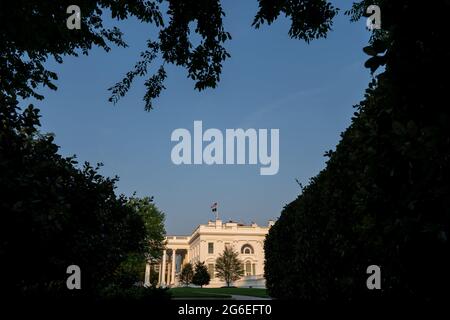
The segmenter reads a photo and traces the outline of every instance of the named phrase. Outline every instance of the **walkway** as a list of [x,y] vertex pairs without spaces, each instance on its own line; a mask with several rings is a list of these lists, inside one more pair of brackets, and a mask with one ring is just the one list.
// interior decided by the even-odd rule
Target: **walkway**
[[271,298],[267,298],[251,296],[237,295],[231,295],[231,299],[234,300],[272,300]]

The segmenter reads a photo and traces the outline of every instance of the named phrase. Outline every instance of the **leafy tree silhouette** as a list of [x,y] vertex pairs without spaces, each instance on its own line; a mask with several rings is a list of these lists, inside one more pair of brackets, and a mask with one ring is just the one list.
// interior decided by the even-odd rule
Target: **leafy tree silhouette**
[[[153,108],[153,100],[158,97],[163,89],[166,77],[165,64],[170,63],[184,68],[187,72],[187,76],[195,82],[195,89],[215,88],[219,82],[223,61],[231,56],[224,47],[225,42],[231,39],[231,35],[225,31],[222,18],[225,14],[219,0],[187,0],[183,1],[145,0],[127,0],[119,2],[112,0],[93,1],[81,0],[76,3],[81,9],[81,30],[69,30],[66,26],[66,21],[69,16],[66,12],[67,7],[73,3],[68,0],[39,1],[35,0],[20,0],[16,1],[2,1],[0,16],[0,91],[11,97],[31,98],[44,99],[35,89],[40,85],[56,90],[57,74],[45,68],[44,63],[51,57],[61,64],[64,56],[87,55],[94,45],[107,51],[111,50],[111,45],[126,47],[122,32],[116,27],[109,29],[103,26],[106,15],[116,20],[123,20],[133,17],[157,29],[159,35],[157,40],[147,40],[147,49],[140,53],[140,58],[122,80],[110,88],[111,94],[110,101],[115,103],[127,93],[135,77],[147,75],[150,66],[158,56],[164,62],[145,80],[146,92],[144,98],[146,111]],[[292,22],[289,32],[290,37],[308,41],[325,36],[337,11],[329,2],[321,0],[297,1],[278,0],[274,1],[260,1],[259,8],[252,25],[257,28],[264,23],[270,24],[282,13],[290,17]],[[190,39],[195,36],[200,37],[200,43],[195,47]]]
[[192,265],[191,263],[187,263],[183,265],[180,275],[180,281],[183,285],[187,286],[192,283],[193,278],[194,274],[194,270]]
[[193,284],[203,287],[204,285],[208,285],[210,282],[210,275],[207,268],[203,262],[198,261],[195,266],[195,272],[192,281]]
[[[358,105],[350,127],[342,134],[342,138],[335,150],[326,153],[328,160],[325,169],[312,179],[296,200],[286,206],[277,222],[270,231],[265,243],[266,260],[265,271],[269,291],[272,296],[307,301],[364,301],[372,303],[379,301],[445,301],[450,282],[448,252],[449,248],[450,210],[448,204],[450,185],[450,114],[446,104],[449,79],[446,74],[450,67],[450,49],[443,44],[449,36],[449,29],[445,21],[445,14],[450,8],[449,2],[439,1],[429,5],[407,1],[376,1],[381,10],[382,31],[375,32],[368,47],[363,50],[370,56],[365,65],[373,72],[381,66],[385,66],[369,85],[364,98]],[[367,267],[373,264],[380,266],[382,277],[381,290],[370,290],[366,287]],[[350,13],[354,20],[362,17],[370,1],[364,1],[354,5]]]
[[216,263],[215,267],[216,271],[216,276],[220,279],[226,282],[228,288],[234,280],[235,281],[239,279],[243,276],[244,272],[242,265],[242,261],[238,257],[238,253],[234,251],[232,247],[226,247],[221,255],[216,259]]

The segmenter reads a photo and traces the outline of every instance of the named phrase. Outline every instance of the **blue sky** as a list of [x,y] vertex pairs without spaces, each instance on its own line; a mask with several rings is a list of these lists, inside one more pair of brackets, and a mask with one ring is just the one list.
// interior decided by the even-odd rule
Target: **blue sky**
[[[186,70],[169,65],[166,89],[155,103],[155,110],[145,112],[143,98],[145,91],[143,80],[136,81],[129,94],[115,106],[108,102],[109,93],[106,89],[121,79],[134,64],[148,37],[155,37],[155,29],[132,20],[118,24],[124,33],[128,48],[114,48],[109,54],[95,48],[88,56],[66,58],[63,64],[48,63],[48,67],[59,74],[58,91],[42,90],[47,99],[36,104],[42,111],[42,131],[55,133],[60,152],[65,155],[76,154],[80,162],[105,163],[101,173],[110,176],[119,175],[118,193],[154,196],[156,205],[166,214],[166,229],[169,234],[188,234],[199,224],[213,218],[209,208],[213,202],[219,202],[219,214],[222,219],[266,224],[268,219],[277,218],[285,205],[295,199],[300,191],[295,179],[305,184],[324,167],[324,152],[335,147],[340,138],[340,134],[350,123],[354,105],[360,101],[370,79],[369,71],[362,66],[366,58],[362,50],[370,36],[363,20],[352,24],[342,11],[335,20],[333,30],[326,39],[313,41],[309,44],[288,38],[289,22],[285,19],[278,20],[274,25],[256,30],[250,26],[257,9],[257,1],[236,1],[224,0],[225,27],[234,37],[226,46],[232,57],[225,62],[219,87],[198,92],[193,89],[194,83],[186,77]],[[276,128],[280,130],[280,166],[278,174],[273,176],[260,176],[259,165],[174,165],[169,155],[175,143],[170,140],[172,130],[184,127],[192,131],[194,120],[202,120],[204,129],[251,128]],[[344,9],[348,9],[349,2],[339,1]]]

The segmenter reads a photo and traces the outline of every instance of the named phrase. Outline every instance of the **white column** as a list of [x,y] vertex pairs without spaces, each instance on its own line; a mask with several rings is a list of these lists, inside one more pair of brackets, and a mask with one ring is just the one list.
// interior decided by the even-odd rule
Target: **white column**
[[149,285],[150,287],[150,278],[151,266],[149,262],[147,262],[146,265],[145,273],[144,286],[148,287]]
[[161,261],[158,266],[159,267],[158,271],[159,269],[158,276],[158,286],[162,285],[161,284],[161,280],[162,266]]
[[165,273],[166,269],[166,250],[163,250],[162,267],[162,276],[161,285],[163,285],[163,287],[166,283],[166,271]]
[[176,251],[174,248],[172,251],[172,264],[171,268],[172,266],[171,275],[171,282],[169,283],[174,284],[175,284],[175,270],[176,262],[175,264],[176,255]]
[[170,265],[169,256],[167,256],[167,267],[166,280],[166,284],[169,285],[170,283]]

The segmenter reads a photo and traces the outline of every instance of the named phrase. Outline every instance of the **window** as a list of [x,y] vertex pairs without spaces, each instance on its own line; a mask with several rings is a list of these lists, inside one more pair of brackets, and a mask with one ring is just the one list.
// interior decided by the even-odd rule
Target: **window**
[[212,242],[208,243],[208,254],[213,254],[214,252],[214,243],[210,243]]
[[247,261],[245,265],[245,275],[247,276],[252,275],[252,265],[250,261]]
[[208,272],[210,276],[211,279],[215,278],[214,277],[214,264],[208,264]]
[[247,244],[246,244],[242,246],[241,250],[241,254],[253,254],[254,252],[253,247],[251,245]]

